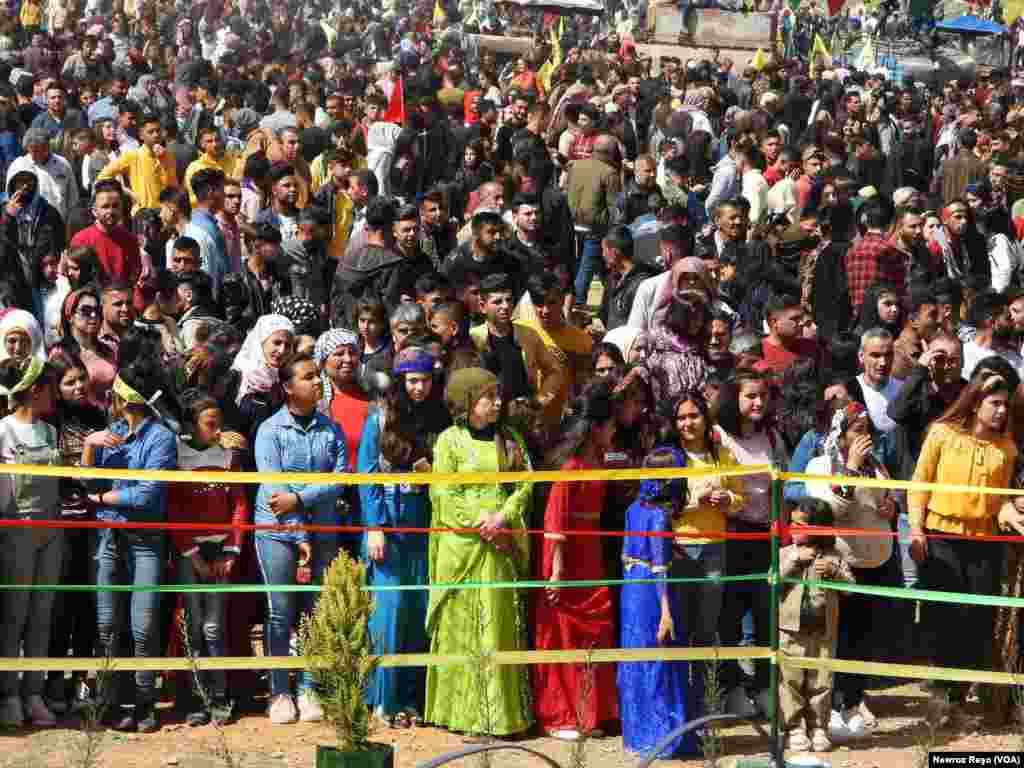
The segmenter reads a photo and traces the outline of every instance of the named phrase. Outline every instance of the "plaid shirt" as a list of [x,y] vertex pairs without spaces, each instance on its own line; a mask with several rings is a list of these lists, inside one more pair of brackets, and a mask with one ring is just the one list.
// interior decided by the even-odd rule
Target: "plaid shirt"
[[859,314],[865,289],[875,283],[884,282],[894,284],[902,295],[905,288],[907,273],[906,260],[883,235],[870,231],[847,251],[846,266],[850,302],[855,314]]

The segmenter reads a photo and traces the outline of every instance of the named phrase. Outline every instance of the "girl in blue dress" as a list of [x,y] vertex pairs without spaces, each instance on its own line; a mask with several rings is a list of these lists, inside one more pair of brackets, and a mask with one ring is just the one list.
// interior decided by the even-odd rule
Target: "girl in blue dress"
[[[685,478],[673,480],[647,480],[642,483],[639,494],[626,513],[626,532],[622,556],[625,580],[621,597],[621,648],[685,647],[687,634],[678,607],[666,582],[672,559],[672,538],[643,535],[670,532],[673,509],[680,509],[686,500],[687,484]],[[681,662],[619,662],[617,674],[624,745],[629,751],[648,753],[672,731],[688,721],[689,663]],[[648,468],[685,467],[685,456],[675,448],[654,449],[643,464]],[[674,741],[657,756],[663,758],[698,752],[695,734],[691,733]],[[656,579],[655,583],[638,581]]]

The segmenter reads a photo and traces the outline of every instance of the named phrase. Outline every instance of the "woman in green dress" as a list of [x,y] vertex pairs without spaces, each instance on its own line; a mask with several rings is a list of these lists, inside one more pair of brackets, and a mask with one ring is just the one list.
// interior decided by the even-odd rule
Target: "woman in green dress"
[[[472,533],[431,533],[429,555],[429,572],[431,584],[454,584],[517,581],[529,572],[529,542],[522,530],[526,524],[532,483],[507,483],[490,485],[431,485],[432,527],[479,530]],[[510,735],[526,731],[533,723],[529,678],[525,666],[489,665],[485,661],[428,668],[425,721],[470,735]],[[520,471],[531,469],[523,439],[501,423],[501,403],[496,375],[481,368],[455,370],[447,386],[446,399],[455,424],[440,435],[434,447],[433,472]],[[431,590],[426,625],[433,654],[467,654],[474,658],[495,651],[527,649],[523,610],[518,590],[508,588]]]

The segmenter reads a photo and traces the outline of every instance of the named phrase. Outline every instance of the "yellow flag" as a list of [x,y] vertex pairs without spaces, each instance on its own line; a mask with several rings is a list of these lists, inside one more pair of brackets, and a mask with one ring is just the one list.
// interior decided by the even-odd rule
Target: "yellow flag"
[[871,38],[868,38],[867,42],[858,57],[855,63],[856,70],[869,70],[875,66],[875,54],[872,43]]
[[550,60],[554,69],[561,65],[563,58],[563,54],[561,48],[560,35],[556,34],[553,25],[550,29],[551,39],[551,51]]
[[551,78],[555,69],[550,58],[538,69],[537,77],[546,92],[550,92],[551,88]]
[[832,58],[829,49],[820,35],[817,32],[815,35],[813,48],[811,56],[812,61],[819,53],[822,57],[822,59],[825,66],[832,66]]
[[765,55],[762,49],[758,48],[751,62],[751,66],[757,71],[759,72],[763,70],[766,64],[766,60]]
[[559,25],[559,38],[561,39],[565,34],[565,16],[561,14]]
[[433,12],[433,25],[439,25],[445,23],[446,19],[446,15],[442,6],[440,0],[435,0],[435,4]]

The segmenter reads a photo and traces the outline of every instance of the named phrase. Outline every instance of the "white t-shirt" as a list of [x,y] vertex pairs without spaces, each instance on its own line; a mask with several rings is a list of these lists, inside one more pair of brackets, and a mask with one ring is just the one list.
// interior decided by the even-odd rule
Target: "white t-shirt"
[[895,429],[898,425],[887,414],[888,405],[894,400],[902,388],[904,381],[891,376],[886,385],[880,390],[875,389],[867,383],[864,374],[860,374],[857,378],[862,390],[869,415],[875,428],[883,433]]
[[1007,360],[1020,377],[1024,378],[1024,358],[1016,351],[995,350],[981,346],[973,340],[963,344],[963,360],[962,379],[969,381],[975,369],[980,361],[990,356],[997,355]]

